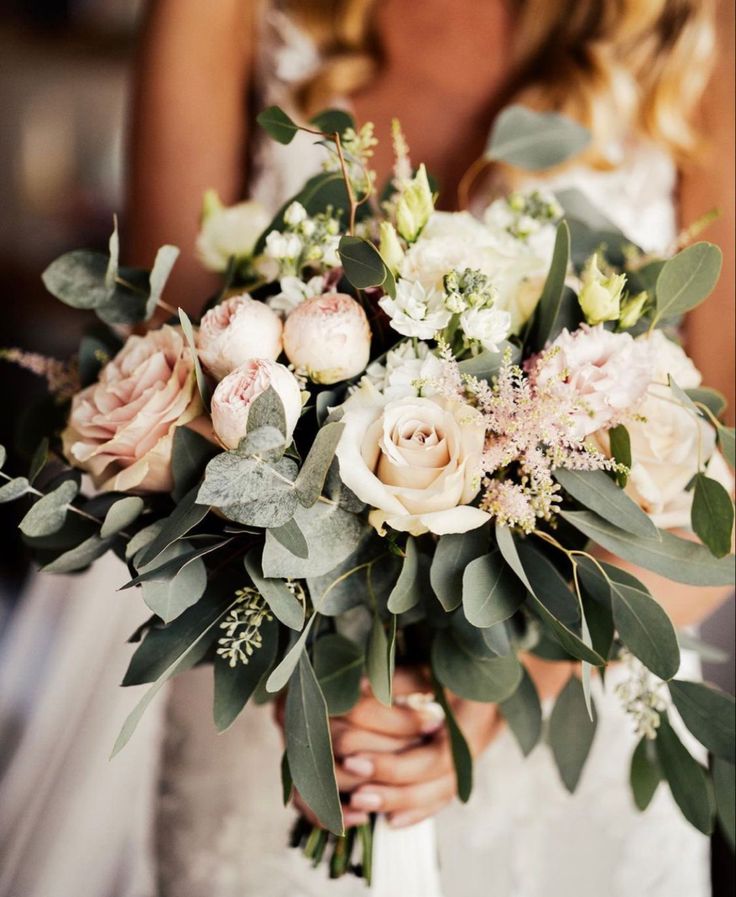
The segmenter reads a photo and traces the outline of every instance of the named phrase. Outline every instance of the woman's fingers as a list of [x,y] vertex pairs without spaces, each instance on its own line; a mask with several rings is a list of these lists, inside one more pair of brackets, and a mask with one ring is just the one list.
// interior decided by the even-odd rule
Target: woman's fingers
[[391,754],[365,752],[345,758],[342,765],[347,772],[369,779],[372,783],[404,785],[439,778],[453,772],[452,759],[447,737],[444,732],[439,734],[429,742],[418,747]]
[[395,737],[415,737],[434,733],[444,724],[432,713],[403,706],[386,707],[373,697],[363,696],[345,718],[348,722],[357,727]]
[[397,737],[354,726],[346,720],[337,718],[330,721],[334,755],[339,758],[362,752],[379,752],[383,753],[401,751],[418,743],[420,739],[416,737]]
[[416,812],[431,815],[451,800],[455,794],[456,786],[454,775],[450,774],[432,780],[403,786],[383,785],[371,783],[360,787],[351,795],[350,804],[351,810],[367,812],[382,812],[388,815]]
[[[343,819],[346,827],[357,826],[361,825],[369,821],[369,814],[364,811],[354,809],[348,806],[343,805]],[[322,826],[316,816],[303,800],[297,791],[294,791],[292,801],[296,809],[311,823],[316,826]]]

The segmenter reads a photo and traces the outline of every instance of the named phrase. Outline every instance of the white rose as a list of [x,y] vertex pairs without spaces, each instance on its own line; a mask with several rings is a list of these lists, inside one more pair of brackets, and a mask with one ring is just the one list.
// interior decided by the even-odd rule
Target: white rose
[[432,396],[436,391],[431,382],[441,379],[443,371],[443,364],[426,343],[420,342],[415,345],[412,341],[405,341],[387,352],[384,365],[377,361],[368,366],[365,378],[383,393],[387,399],[396,399],[411,396]]
[[218,272],[226,270],[230,258],[242,259],[251,255],[258,238],[270,221],[270,215],[260,203],[251,200],[228,207],[224,206],[215,191],[210,190],[205,196],[201,227],[196,243],[197,252],[201,261],[207,269]]
[[297,370],[305,372],[313,382],[330,384],[351,378],[365,369],[370,356],[371,331],[366,315],[360,304],[347,294],[329,293],[308,299],[295,308],[287,318],[284,328],[283,340],[285,353]]
[[390,319],[392,328],[403,335],[423,339],[431,339],[450,322],[451,312],[444,306],[444,293],[432,287],[427,288],[419,281],[399,280],[396,286],[396,298],[385,295],[378,302]]
[[480,489],[481,463],[485,435],[483,417],[477,409],[448,398],[405,398],[387,402],[372,388],[357,391],[345,404],[342,420],[345,426],[337,450],[341,479],[357,496],[371,507],[369,521],[382,534],[385,525],[416,535],[429,531],[437,534],[465,532],[480,526],[490,518],[487,513],[469,505]]
[[246,295],[232,296],[209,310],[202,318],[197,335],[197,347],[200,360],[213,377],[219,380],[251,358],[266,358],[274,360],[280,355],[282,348],[282,323],[277,314],[265,304]]
[[226,448],[235,449],[246,434],[249,409],[255,399],[271,387],[276,391],[283,404],[286,422],[286,440],[290,440],[299,418],[302,404],[299,385],[295,377],[285,366],[267,359],[251,359],[227,375],[217,386],[212,396],[211,413],[214,432]]
[[487,350],[493,352],[498,351],[498,344],[509,335],[511,327],[511,316],[508,311],[492,308],[471,308],[464,311],[460,316],[460,325],[463,332],[469,339],[478,341]]

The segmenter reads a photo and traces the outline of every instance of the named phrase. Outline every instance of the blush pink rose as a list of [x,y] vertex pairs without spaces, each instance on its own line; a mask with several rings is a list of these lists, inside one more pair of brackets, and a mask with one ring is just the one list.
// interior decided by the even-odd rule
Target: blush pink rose
[[68,424],[62,435],[63,451],[70,464],[90,473],[96,486],[104,490],[146,492],[169,491],[173,485],[170,463],[174,430],[201,415],[202,407],[194,376],[192,355],[178,327],[164,326],[143,336],[131,336],[117,355],[102,370],[98,381],[74,396]]

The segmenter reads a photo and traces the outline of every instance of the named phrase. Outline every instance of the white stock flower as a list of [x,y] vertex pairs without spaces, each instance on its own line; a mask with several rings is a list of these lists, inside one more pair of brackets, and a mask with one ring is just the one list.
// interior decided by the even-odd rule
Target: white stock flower
[[486,350],[494,352],[498,351],[498,345],[509,335],[511,327],[511,316],[508,311],[492,308],[470,308],[460,314],[460,325],[463,332],[469,339],[478,341]]
[[286,209],[283,216],[284,222],[290,227],[295,227],[306,220],[307,214],[306,210],[301,203],[294,201]]
[[251,358],[267,358],[276,361],[282,350],[282,323],[277,314],[263,302],[255,300],[247,295],[237,295],[229,298],[212,308],[202,317],[196,338],[199,358],[209,373],[219,380]]
[[349,294],[329,293],[307,299],[295,308],[287,318],[284,328],[283,341],[286,355],[297,370],[305,373],[314,383],[330,384],[351,378],[365,369],[370,356],[371,331],[363,308]]
[[225,271],[231,257],[238,259],[246,258],[252,254],[256,241],[270,221],[270,216],[264,207],[256,201],[247,201],[228,207],[224,206],[214,190],[209,190],[205,195],[201,227],[196,242],[197,253],[204,266],[210,270],[218,272]]
[[211,404],[211,415],[214,432],[226,448],[235,449],[246,434],[249,410],[254,400],[270,387],[276,391],[283,404],[286,422],[286,438],[289,442],[299,419],[302,404],[300,387],[293,374],[284,365],[265,359],[251,359],[227,375],[218,385],[214,391]]
[[393,329],[405,336],[430,339],[447,325],[451,317],[451,312],[444,306],[444,293],[432,287],[427,288],[421,283],[417,281],[399,280],[396,286],[396,299],[384,294],[378,303],[388,316]]
[[443,364],[426,343],[420,342],[415,345],[410,341],[405,341],[387,352],[384,365],[376,361],[367,367],[365,379],[374,386],[388,399],[396,399],[411,396],[431,396],[437,391],[432,384],[442,376]]
[[479,491],[482,453],[485,435],[483,418],[478,410],[457,401],[443,397],[421,398],[409,397],[387,402],[376,390],[360,389],[345,402],[342,420],[345,426],[337,450],[341,479],[357,496],[371,507],[369,521],[381,534],[386,526],[417,535],[430,531],[436,534],[467,532],[480,526],[490,518],[487,513],[469,505]]
[[298,235],[291,233],[283,233],[274,230],[267,235],[265,243],[265,253],[268,257],[279,260],[288,260],[292,261],[298,258],[302,251],[303,245],[302,241]]
[[317,275],[305,282],[301,278],[294,276],[286,276],[281,278],[280,283],[281,292],[271,297],[267,301],[268,305],[277,312],[281,312],[287,315],[305,300],[314,296],[319,295],[323,292],[325,281],[324,277]]

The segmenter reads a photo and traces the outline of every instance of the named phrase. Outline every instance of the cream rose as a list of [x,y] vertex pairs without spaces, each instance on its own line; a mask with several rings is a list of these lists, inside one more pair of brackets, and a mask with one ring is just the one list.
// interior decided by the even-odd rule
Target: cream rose
[[284,350],[289,360],[297,370],[305,372],[312,381],[323,384],[330,384],[351,378],[365,369],[370,357],[371,330],[363,308],[349,295],[337,293],[328,293],[305,300],[286,319],[283,336]]
[[246,434],[249,409],[255,399],[272,386],[283,403],[286,422],[286,438],[289,442],[301,412],[301,392],[297,380],[286,367],[268,359],[251,359],[227,375],[217,386],[212,396],[211,413],[214,432],[226,448],[235,449]]
[[444,397],[418,398],[408,397],[388,402],[369,384],[353,394],[344,406],[344,430],[337,448],[341,480],[362,500],[372,507],[368,520],[381,533],[386,525],[416,535],[429,531],[438,534],[466,532],[483,524],[490,515],[469,505],[480,489],[481,454],[484,446],[484,426],[481,414],[470,406]]
[[185,425],[201,414],[202,407],[194,376],[192,355],[178,327],[165,326],[142,336],[131,336],[117,355],[103,368],[98,381],[80,392],[73,399],[68,425],[62,434],[63,451],[70,463],[90,473],[96,486],[104,490],[149,492],[171,490],[173,483],[170,466],[173,436],[176,427]]
[[210,309],[202,318],[197,336],[198,355],[207,370],[219,380],[251,358],[277,359],[282,349],[282,322],[278,315],[264,303],[253,299],[246,295],[238,295],[230,298]]

